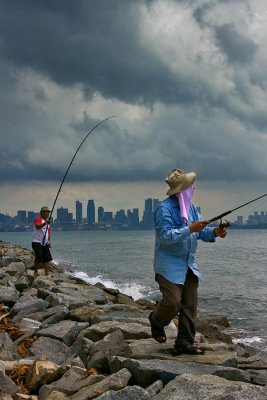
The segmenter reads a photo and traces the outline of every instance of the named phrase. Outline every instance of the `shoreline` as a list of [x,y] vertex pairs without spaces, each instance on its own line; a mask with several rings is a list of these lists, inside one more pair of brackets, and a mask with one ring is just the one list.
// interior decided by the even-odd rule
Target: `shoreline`
[[[33,276],[33,251],[8,243],[0,242],[0,329],[0,395],[6,395],[5,399],[53,400],[69,399],[76,400],[98,398],[102,400],[141,398],[139,399],[179,399],[190,395],[192,400],[199,399],[192,394],[199,390],[205,394],[207,400],[220,392],[222,400],[229,393],[233,394],[231,399],[267,399],[267,354],[247,346],[233,343],[233,337],[225,332],[225,327],[229,324],[227,318],[198,319],[196,341],[207,352],[202,356],[171,356],[171,349],[177,332],[175,319],[167,328],[168,340],[166,344],[159,344],[152,339],[148,319],[148,315],[154,307],[154,302],[144,299],[134,300],[117,289],[105,287],[101,282],[93,285],[72,275],[60,266],[51,266],[51,277],[44,277],[42,269],[38,277]],[[24,391],[24,395],[18,394]]]
[[[76,264],[69,263],[60,259],[53,260],[52,263],[74,276],[79,278],[85,282],[92,284],[100,283],[111,288],[120,290],[124,294],[130,296],[135,300],[142,298],[153,301],[158,301],[158,296],[155,296],[155,288],[149,287],[142,285],[133,279],[133,281],[125,284],[117,282],[116,280],[109,277],[105,278],[101,275],[94,275],[90,276],[85,270],[79,269]],[[267,338],[265,334],[263,335],[254,331],[251,326],[240,326],[239,320],[244,318],[239,318],[227,315],[231,324],[230,334],[237,335],[240,340],[240,342],[251,346],[258,350],[267,352]],[[201,318],[212,317],[214,311],[207,309],[200,301],[200,308],[198,312]],[[216,315],[225,315],[219,309],[215,311]],[[30,247],[26,245],[26,247],[21,246],[29,251],[32,251]],[[199,295],[201,297],[201,291]]]

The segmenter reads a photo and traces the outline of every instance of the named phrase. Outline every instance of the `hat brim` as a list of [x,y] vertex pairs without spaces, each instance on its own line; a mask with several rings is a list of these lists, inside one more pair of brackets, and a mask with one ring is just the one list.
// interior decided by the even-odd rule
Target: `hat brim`
[[186,173],[185,177],[184,182],[180,182],[176,187],[172,188],[169,189],[166,194],[169,196],[176,194],[177,194],[191,186],[195,181],[196,177],[196,173],[194,172],[188,172],[190,173]]

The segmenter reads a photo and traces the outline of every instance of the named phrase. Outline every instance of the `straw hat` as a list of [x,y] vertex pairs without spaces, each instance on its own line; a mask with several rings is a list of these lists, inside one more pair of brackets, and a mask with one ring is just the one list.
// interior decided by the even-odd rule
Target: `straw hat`
[[196,177],[196,173],[194,172],[187,172],[180,169],[175,169],[171,172],[170,172],[166,178],[166,182],[169,186],[171,188],[167,191],[167,195],[170,196],[174,194],[176,194],[186,189],[194,183]]

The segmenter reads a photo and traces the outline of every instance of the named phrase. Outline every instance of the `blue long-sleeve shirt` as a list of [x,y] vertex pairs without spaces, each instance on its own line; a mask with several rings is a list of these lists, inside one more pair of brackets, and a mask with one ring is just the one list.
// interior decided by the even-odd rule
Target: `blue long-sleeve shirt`
[[189,227],[192,222],[203,220],[202,216],[200,215],[195,206],[191,203],[188,218],[188,224],[185,223],[180,214],[180,210],[178,201],[174,197],[170,197],[160,202],[155,212],[154,217],[156,233],[155,241],[154,264],[155,273],[161,275],[166,279],[175,284],[184,284],[188,268],[189,266],[195,275],[201,278],[201,274],[195,259],[198,238],[206,242],[215,242],[215,236],[213,228],[209,227],[205,227],[201,232],[191,233]]

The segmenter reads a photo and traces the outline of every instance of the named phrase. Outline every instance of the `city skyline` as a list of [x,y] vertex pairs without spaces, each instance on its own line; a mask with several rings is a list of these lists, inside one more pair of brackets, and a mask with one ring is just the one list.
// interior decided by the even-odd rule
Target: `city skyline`
[[[90,228],[97,224],[104,222],[120,221],[121,224],[129,225],[129,218],[135,218],[136,226],[140,223],[145,227],[153,227],[153,215],[160,200],[158,199],[148,198],[144,200],[144,209],[134,208],[132,210],[127,207],[112,211],[105,209],[103,206],[95,204],[95,199],[88,199],[85,204],[79,200],[75,200],[75,213],[62,205],[55,209],[56,215],[53,216],[53,222],[57,224],[66,223],[80,225],[88,225]],[[251,225],[263,223],[263,224],[267,224],[267,211],[260,211],[256,210],[246,216],[239,214],[236,219],[231,221],[232,224],[243,225]],[[34,218],[39,214],[39,212],[30,210],[17,210],[17,214],[12,216],[0,212],[0,224],[3,223],[5,216],[11,217],[18,224],[23,224],[32,223]],[[200,213],[201,213],[201,207],[197,207]]]

